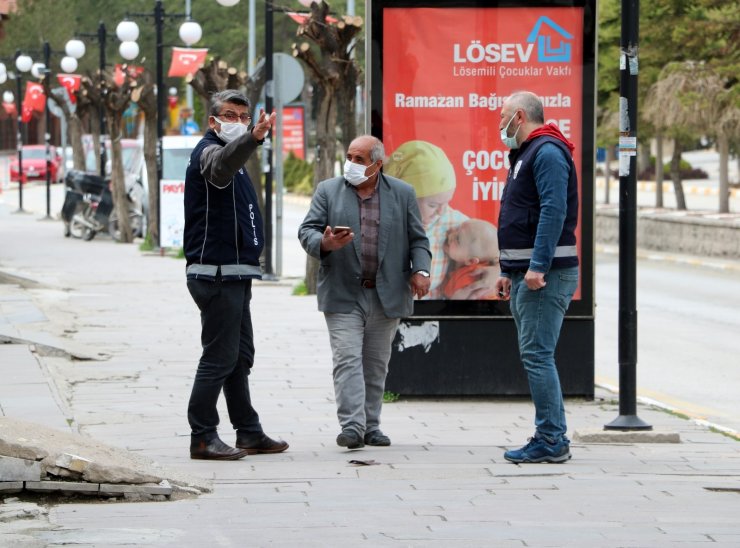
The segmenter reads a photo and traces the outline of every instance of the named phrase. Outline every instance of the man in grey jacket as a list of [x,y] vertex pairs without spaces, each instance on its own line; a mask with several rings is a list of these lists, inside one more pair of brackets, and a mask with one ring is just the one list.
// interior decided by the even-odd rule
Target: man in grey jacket
[[388,446],[391,440],[380,429],[380,415],[392,343],[400,318],[413,314],[413,296],[421,298],[429,291],[431,254],[413,188],[403,181],[384,175],[381,171],[385,154],[382,142],[373,136],[364,135],[355,139],[348,148],[343,176],[322,181],[316,189],[310,208],[299,230],[299,239],[306,252],[321,262],[318,277],[318,307],[325,314],[333,357],[333,378],[341,432],[336,439],[338,446],[354,449],[365,445]]

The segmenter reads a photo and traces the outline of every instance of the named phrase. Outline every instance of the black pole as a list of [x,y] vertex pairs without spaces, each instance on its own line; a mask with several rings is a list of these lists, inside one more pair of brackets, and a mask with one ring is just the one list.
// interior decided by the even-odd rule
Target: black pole
[[[157,222],[161,227],[161,205],[160,184],[163,174],[163,122],[165,114],[165,92],[163,78],[163,26],[165,14],[164,7],[161,0],[156,0],[154,13],[155,19],[156,43],[156,79],[157,91],[156,95],[157,105],[157,136],[158,140],[157,147],[157,179],[156,183],[157,201]],[[159,230],[157,231],[158,237],[154,245],[159,248],[160,242]]]
[[651,430],[652,426],[641,420],[636,413],[637,318],[636,301],[636,226],[637,212],[636,197],[637,109],[639,0],[622,0],[620,76],[620,111],[619,166],[620,183],[619,250],[619,317],[618,321],[619,357],[619,417],[603,427],[607,430]]
[[[24,173],[22,159],[22,148],[23,144],[22,125],[22,72],[16,67],[17,97],[16,96],[17,119],[17,151],[19,170],[19,205],[17,213],[25,213],[23,206],[23,185]],[[16,49],[15,60],[21,55],[21,51]]]
[[107,161],[106,154],[106,145],[104,137],[106,133],[106,129],[105,110],[103,94],[103,81],[106,64],[106,28],[104,22],[100,21],[98,26],[97,39],[99,46],[99,69],[100,73],[99,77],[100,89],[99,116],[100,130],[100,176],[105,179],[106,173],[106,165]]
[[[265,230],[265,272],[268,278],[274,278],[272,259],[272,178],[272,145],[270,144],[266,149],[265,188],[265,214],[264,218]],[[265,112],[269,116],[273,109],[273,90],[274,86],[273,73],[273,9],[271,0],[266,0],[265,5],[265,67],[266,73],[265,96]],[[272,143],[272,134],[268,142]]]
[[[49,98],[48,97],[44,106],[45,110],[45,142],[46,164],[46,214],[45,219],[51,219],[50,211],[51,193],[51,152],[50,148],[51,130],[51,114],[48,105]],[[44,77],[49,84],[49,89],[51,89],[50,77],[51,73],[49,66],[50,64],[51,49],[49,44],[46,40],[43,45],[44,59]]]

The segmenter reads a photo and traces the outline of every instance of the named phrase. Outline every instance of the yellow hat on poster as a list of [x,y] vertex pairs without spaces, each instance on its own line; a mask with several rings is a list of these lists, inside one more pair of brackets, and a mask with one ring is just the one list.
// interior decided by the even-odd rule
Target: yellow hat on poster
[[428,197],[455,189],[456,183],[454,168],[444,152],[440,147],[425,141],[415,140],[401,144],[391,155],[382,168],[386,174],[406,181],[414,187],[418,198]]

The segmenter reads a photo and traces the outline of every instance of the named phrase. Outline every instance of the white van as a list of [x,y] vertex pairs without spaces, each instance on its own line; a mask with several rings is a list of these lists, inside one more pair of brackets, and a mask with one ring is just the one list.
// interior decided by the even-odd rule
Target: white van
[[162,141],[162,178],[160,182],[160,247],[183,247],[184,220],[184,197],[185,175],[192,150],[203,136],[197,135],[191,135],[185,136],[178,135],[174,136],[163,136]]

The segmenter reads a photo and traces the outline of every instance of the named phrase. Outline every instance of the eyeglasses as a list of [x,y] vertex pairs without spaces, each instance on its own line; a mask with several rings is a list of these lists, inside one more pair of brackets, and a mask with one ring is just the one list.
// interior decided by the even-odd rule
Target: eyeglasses
[[238,114],[235,112],[230,110],[219,114],[218,116],[223,119],[229,122],[235,122],[240,121],[247,124],[252,120],[251,116],[248,113]]

